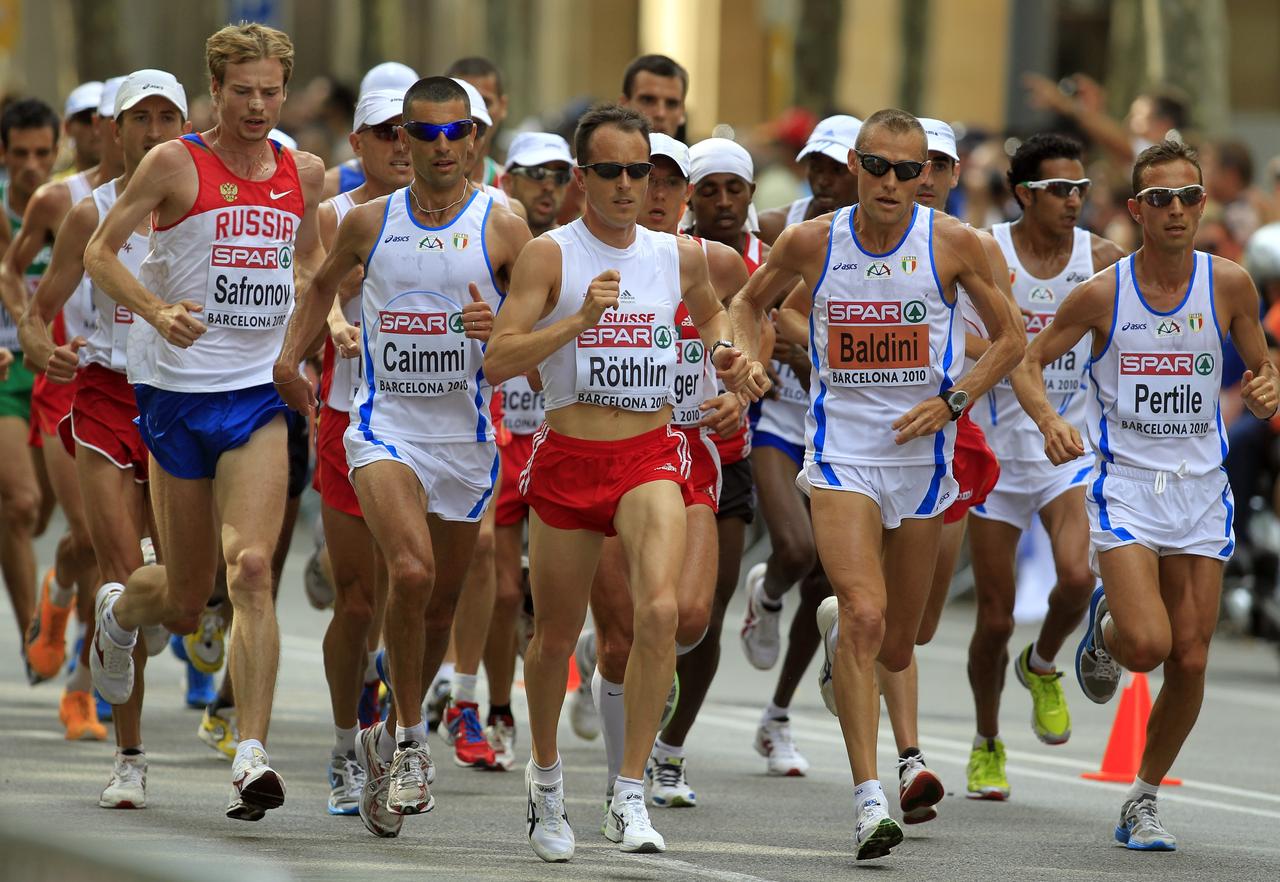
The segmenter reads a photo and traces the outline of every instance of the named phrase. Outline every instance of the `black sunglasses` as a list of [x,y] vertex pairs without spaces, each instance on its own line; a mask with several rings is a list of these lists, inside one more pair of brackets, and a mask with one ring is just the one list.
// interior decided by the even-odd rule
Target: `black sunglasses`
[[640,179],[648,177],[654,167],[653,162],[641,162],[626,164],[611,162],[599,162],[578,166],[584,170],[593,170],[601,179],[612,180],[617,178],[625,171],[630,179]]
[[513,166],[506,171],[512,174],[524,177],[536,182],[542,182],[550,177],[557,186],[562,186],[568,184],[572,176],[570,171],[566,169],[560,170],[552,169],[541,166]]
[[922,173],[926,163],[918,161],[903,161],[893,162],[883,157],[873,154],[865,154],[858,152],[857,154],[861,167],[875,177],[883,177],[892,169],[899,181],[906,181],[914,179]]
[[1191,207],[1199,204],[1205,199],[1206,193],[1204,186],[1196,184],[1176,189],[1156,187],[1147,188],[1134,195],[1135,200],[1144,201],[1150,206],[1156,208],[1164,208],[1170,205],[1176,196],[1184,206]]
[[368,132],[373,134],[375,138],[382,141],[391,142],[398,140],[398,132],[403,126],[391,123],[381,123],[379,124],[365,126],[358,131],[357,134]]
[[426,142],[435,142],[442,133],[450,141],[458,141],[464,139],[473,129],[476,123],[471,119],[463,119],[439,125],[418,121],[405,122],[402,127],[414,139]]

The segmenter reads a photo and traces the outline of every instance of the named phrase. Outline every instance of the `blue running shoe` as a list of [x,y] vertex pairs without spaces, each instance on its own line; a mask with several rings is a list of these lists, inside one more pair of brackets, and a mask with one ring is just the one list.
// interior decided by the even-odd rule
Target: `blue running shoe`
[[113,716],[113,706],[107,702],[99,695],[95,689],[93,693],[96,705],[98,718],[100,722],[108,722],[112,720]]
[[76,670],[83,647],[85,636],[84,629],[82,625],[74,645],[74,649],[67,663],[66,673],[69,677]]
[[[358,722],[361,729],[370,727],[383,719],[382,708],[380,700],[380,690],[383,685],[382,680],[373,680],[365,683],[359,698],[358,707]],[[354,805],[353,813],[358,809],[358,798]]]
[[169,644],[169,648],[178,659],[185,663],[189,662],[189,658],[182,637],[178,635],[174,634],[170,636]]
[[186,702],[187,708],[201,710],[216,699],[217,689],[214,675],[201,672],[188,661],[187,666],[187,681]]
[[1118,688],[1120,679],[1120,666],[1105,649],[1103,633],[1103,620],[1109,611],[1103,586],[1099,585],[1094,591],[1091,597],[1085,633],[1078,646],[1075,661],[1077,679],[1083,693],[1093,702],[1103,704],[1111,700]]
[[375,668],[380,679],[390,690],[391,684],[388,664],[386,658],[386,650],[383,648],[378,650],[375,656]]
[[1164,828],[1157,813],[1155,797],[1144,795],[1137,799],[1127,801],[1122,808],[1121,819],[1115,830],[1115,839],[1131,850],[1156,851],[1175,851],[1177,847],[1176,837]]

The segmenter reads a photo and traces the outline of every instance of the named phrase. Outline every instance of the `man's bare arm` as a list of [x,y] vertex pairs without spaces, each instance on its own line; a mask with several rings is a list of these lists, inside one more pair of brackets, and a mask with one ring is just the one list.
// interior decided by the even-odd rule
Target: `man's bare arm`
[[[48,368],[56,348],[50,332],[49,324],[72,296],[84,275],[83,254],[99,220],[97,207],[91,198],[85,198],[65,217],[55,243],[49,268],[41,280],[29,308],[19,324],[19,335],[25,360],[33,370],[43,371]],[[71,352],[71,376],[74,376],[76,357]],[[59,374],[55,379],[64,380],[66,374]]]
[[1252,414],[1259,419],[1269,419],[1275,415],[1280,398],[1280,376],[1268,352],[1265,336],[1258,317],[1260,304],[1259,295],[1249,275],[1239,265],[1224,259],[1212,258],[1216,295],[1229,309],[1228,332],[1247,369],[1241,381],[1241,398]]
[[53,182],[40,186],[32,196],[26,208],[21,227],[0,260],[0,300],[16,322],[20,322],[27,308],[29,295],[25,280],[26,270],[39,254],[41,250],[54,236],[71,206],[69,190],[64,182]]
[[294,268],[296,291],[303,291],[308,288],[312,279],[325,259],[325,250],[318,221],[318,211],[321,203],[324,183],[324,167],[319,158],[310,153],[294,152],[293,156],[297,167],[304,198],[304,212],[295,243],[295,255]]
[[567,317],[544,328],[534,330],[534,325],[554,308],[557,297],[566,295],[559,290],[561,257],[559,245],[547,237],[540,237],[529,242],[522,250],[512,270],[511,288],[497,316],[485,351],[484,372],[489,382],[496,386],[515,376],[537,368],[547,358],[587,328],[594,326],[605,307],[601,305],[591,313],[586,312],[589,303],[584,299],[583,308]]

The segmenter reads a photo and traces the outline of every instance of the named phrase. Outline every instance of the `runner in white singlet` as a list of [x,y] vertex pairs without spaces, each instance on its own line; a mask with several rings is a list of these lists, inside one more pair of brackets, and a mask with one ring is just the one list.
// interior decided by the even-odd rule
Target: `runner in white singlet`
[[[58,444],[72,451],[89,534],[102,581],[122,583],[144,563],[141,543],[150,533],[147,499],[147,453],[134,420],[138,413],[133,391],[126,378],[128,332],[135,318],[127,308],[118,305],[84,275],[83,256],[90,238],[125,188],[144,155],[156,146],[183,134],[187,109],[185,91],[170,73],[145,69],[128,76],[121,85],[105,132],[123,157],[124,175],[99,187],[73,208],[61,225],[48,272],[37,289],[22,327],[27,358],[55,384],[74,384],[74,401],[69,415],[60,425]],[[117,750],[111,779],[98,800],[105,808],[144,808],[147,764],[141,734],[142,688],[137,688],[129,701],[113,710]],[[84,276],[96,307],[93,327],[58,346],[49,332],[48,321],[78,292]],[[75,704],[93,714],[88,664],[80,664],[69,682],[61,704],[70,739]],[[135,277],[149,249],[149,222],[133,231],[118,253],[122,264]],[[168,646],[169,631],[162,626],[149,629],[134,655],[140,687],[146,658]]]
[[796,156],[796,163],[803,163],[807,182],[812,195],[803,197],[783,206],[761,212],[759,216],[760,238],[771,246],[785,228],[852,204],[857,200],[856,174],[849,169],[848,152],[853,149],[861,123],[856,117],[841,114],[828,117],[820,121],[810,134],[805,145]]
[[1093,702],[1107,702],[1118,689],[1122,668],[1146,672],[1162,666],[1163,682],[1151,710],[1147,739],[1136,777],[1122,804],[1114,838],[1134,850],[1174,850],[1178,840],[1162,826],[1156,802],[1158,788],[1193,728],[1203,700],[1208,647],[1218,616],[1224,563],[1234,551],[1233,500],[1222,463],[1227,444],[1219,409],[1223,341],[1229,334],[1246,367],[1241,384],[1241,399],[1256,418],[1272,419],[1280,401],[1280,378],[1269,356],[1259,317],[1259,296],[1248,274],[1234,262],[1192,250],[1206,194],[1195,152],[1181,142],[1166,141],[1141,152],[1134,166],[1128,212],[1143,229],[1143,245],[1137,252],[1077,287],[1058,308],[1052,323],[1034,339],[1014,377],[1016,394],[1045,438],[1045,453],[1054,464],[1067,463],[1086,454],[1079,431],[1054,408],[1046,393],[1042,368],[1070,352],[1081,339],[1092,336],[1086,429],[1095,460],[1086,495],[1092,559],[1103,580],[1091,599],[1085,634],[1076,652],[1076,675],[1082,689]]
[[516,256],[528,239],[527,226],[465,180],[465,166],[475,143],[465,92],[449,77],[420,79],[404,96],[403,137],[407,137],[414,174],[411,185],[348,211],[328,257],[293,321],[275,367],[280,390],[292,408],[306,413],[312,405],[310,390],[295,379],[297,360],[321,328],[345,277],[362,264],[360,343],[361,378],[344,439],[351,475],[367,524],[388,567],[389,589],[383,629],[395,708],[390,718],[360,732],[355,750],[366,777],[359,813],[370,831],[379,836],[396,835],[403,815],[427,812],[435,805],[428,786],[434,775],[421,709],[426,687],[447,649],[454,610],[492,491],[498,464],[489,407],[491,389],[482,369],[483,345],[505,293]]
[[[995,288],[980,240],[964,224],[913,203],[927,157],[927,136],[916,118],[894,109],[869,116],[858,134],[856,161],[860,163],[858,206],[787,229],[733,306],[737,336],[749,355],[758,351],[758,327],[777,296],[803,278],[813,298],[801,311],[811,323],[810,355],[813,367],[805,465],[797,482],[809,493],[817,548],[836,595],[820,604],[817,617],[827,657],[819,677],[825,703],[841,719],[854,778],[858,817],[855,840],[859,859],[883,857],[903,839],[875,773],[879,696],[874,674],[877,659],[890,671],[908,667],[932,577],[943,512],[954,499],[955,483],[949,472],[953,422],[961,414],[970,394],[981,394],[1015,363],[1023,347]],[[957,377],[964,352],[963,324],[955,314],[958,283],[963,285],[992,334],[992,346],[961,380]]]

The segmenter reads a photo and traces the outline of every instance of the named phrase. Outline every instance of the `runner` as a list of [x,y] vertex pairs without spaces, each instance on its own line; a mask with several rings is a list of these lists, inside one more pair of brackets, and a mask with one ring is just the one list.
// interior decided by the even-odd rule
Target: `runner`
[[683,559],[689,468],[686,436],[669,427],[676,362],[676,311],[683,299],[718,370],[736,392],[749,367],[724,336],[730,326],[709,282],[703,250],[696,244],[636,227],[651,169],[647,121],[632,109],[606,105],[584,114],[575,133],[576,181],[586,196],[584,219],[538,238],[522,255],[507,303],[498,319],[486,361],[486,373],[497,383],[538,366],[545,390],[547,423],[535,439],[533,452],[520,485],[532,508],[530,558],[536,629],[524,659],[533,754],[527,769],[529,837],[535,852],[547,862],[572,858],[575,840],[565,814],[562,769],[556,742],[566,667],[585,618],[590,583],[604,535],[617,533],[628,551],[635,637],[625,679],[627,736],[624,755],[604,833],[624,851],[662,851],[666,843],[648,821],[642,777],[674,673],[677,624],[676,584]]
[[633,109],[646,118],[652,131],[682,140],[682,130],[686,122],[686,101],[689,83],[689,72],[675,60],[661,54],[647,54],[635,58],[625,69],[619,105]]
[[[367,71],[360,84],[359,98],[373,91],[390,90],[397,91],[401,95],[420,78],[412,68],[398,62],[383,62]],[[327,200],[341,193],[353,190],[364,183],[365,176],[359,155],[326,170],[323,197]]]
[[[969,650],[968,670],[978,726],[968,768],[968,797],[1005,800],[1009,795],[1004,746],[998,735],[1000,698],[1009,661],[1008,642],[1013,632],[1017,550],[1020,538],[1038,515],[1049,537],[1057,580],[1037,638],[1021,650],[1014,662],[1014,673],[1032,697],[1031,728],[1041,742],[1052,745],[1065,743],[1071,735],[1070,716],[1054,658],[1084,616],[1096,580],[1087,565],[1088,528],[1084,500],[1091,459],[1055,466],[1045,460],[1040,435],[1015,398],[1010,381],[1002,380],[972,412],[1002,466],[999,481],[984,503],[974,507],[969,538],[977,604],[977,619]],[[1024,141],[1010,160],[1009,185],[1024,212],[1016,222],[995,225],[991,230],[1008,264],[1017,305],[1022,312],[1029,342],[1048,324],[1068,292],[1124,255],[1118,245],[1076,226],[1088,192],[1080,143],[1058,135],[1038,134]],[[1082,430],[1087,395],[1081,388],[1089,356],[1088,341],[1082,341],[1047,370],[1046,391],[1057,411]]]
[[796,156],[796,162],[803,164],[811,194],[780,207],[759,213],[759,237],[771,246],[786,227],[853,204],[857,198],[857,175],[849,169],[847,155],[854,147],[861,122],[855,116],[835,115],[821,120],[813,130],[804,146]]
[[[377,673],[370,670],[380,633],[385,596],[385,568],[377,564],[376,547],[347,472],[347,458],[343,438],[360,381],[358,357],[361,321],[358,291],[364,273],[356,269],[341,283],[344,291],[357,293],[328,315],[330,337],[325,341],[320,413],[318,418],[316,485],[321,495],[321,511],[335,591],[334,608],[324,640],[325,665],[336,735],[330,761],[328,811],[332,814],[357,814],[365,778],[356,758],[355,740],[362,722],[379,720]],[[332,251],[342,219],[355,207],[385,196],[410,183],[413,175],[408,146],[398,132],[403,120],[403,91],[387,89],[365,92],[357,106],[350,143],[366,174],[364,184],[321,204],[319,215],[320,235],[327,251]]]
[[[28,445],[33,375],[25,366],[18,339],[18,324],[24,311],[26,298],[46,269],[50,255],[47,246],[39,250],[34,262],[22,270],[25,286],[20,298],[13,297],[9,286],[0,285],[0,347],[9,351],[13,359],[5,379],[0,382],[0,449],[6,453],[0,457],[0,567],[23,642],[34,617],[36,564],[33,540],[41,509],[41,491]],[[0,137],[7,180],[0,184],[0,199],[9,223],[0,225],[0,244],[6,245],[20,230],[24,212],[34,193],[48,178],[56,157],[59,129],[57,116],[50,107],[37,99],[23,99],[10,103],[0,114]],[[64,605],[74,596],[69,590]]]
[[[942,511],[954,501],[957,486],[949,470],[954,433],[949,424],[962,413],[969,395],[981,394],[1015,362],[1022,345],[1002,308],[980,240],[963,224],[912,204],[927,157],[927,138],[918,120],[899,110],[884,110],[870,116],[860,129],[855,155],[861,167],[858,206],[787,229],[732,309],[747,352],[754,354],[765,309],[800,278],[813,293],[811,351],[818,382],[807,421],[807,453],[798,483],[810,496],[817,549],[837,595],[822,602],[817,614],[827,656],[819,678],[825,704],[840,717],[855,784],[857,857],[863,859],[885,856],[902,838],[901,828],[887,815],[886,800],[876,774],[876,736],[879,712],[874,662],[897,671],[908,667],[934,568]],[[958,387],[952,376],[964,346],[960,323],[953,320],[957,283],[963,284],[992,335],[992,345]]]
[[481,95],[492,122],[486,137],[477,141],[479,151],[483,159],[483,168],[475,170],[481,173],[472,179],[477,183],[495,187],[502,186],[503,169],[491,156],[497,132],[507,117],[509,97],[505,92],[502,74],[494,62],[484,57],[473,56],[459,59],[452,63],[445,72],[446,76],[461,79],[471,84]]
[[334,247],[291,324],[275,368],[278,387],[295,410],[309,411],[312,392],[297,376],[297,361],[321,328],[342,282],[358,264],[366,268],[361,293],[361,356],[364,375],[351,412],[360,419],[349,426],[344,438],[352,479],[366,522],[389,568],[389,585],[384,632],[396,718],[362,730],[357,739],[357,758],[367,776],[359,814],[374,835],[397,836],[403,815],[423,813],[435,807],[429,786],[434,774],[420,705],[446,650],[455,607],[499,466],[488,414],[490,388],[480,370],[483,346],[517,254],[529,237],[524,223],[478,191],[464,176],[475,138],[465,91],[449,77],[427,77],[406,92],[403,108],[413,170],[411,186],[350,210],[340,225]]
[[1226,446],[1219,403],[1223,340],[1228,333],[1246,366],[1241,388],[1242,401],[1258,419],[1271,419],[1280,399],[1280,378],[1268,355],[1259,317],[1259,297],[1247,273],[1234,262],[1192,250],[1204,206],[1205,191],[1196,153],[1180,141],[1166,141],[1142,151],[1134,164],[1129,212],[1144,232],[1140,250],[1074,289],[1059,306],[1051,324],[1035,338],[1015,376],[1015,391],[1045,438],[1045,454],[1057,466],[1086,455],[1077,427],[1057,411],[1047,394],[1042,370],[1073,350],[1079,340],[1092,336],[1086,430],[1095,457],[1086,498],[1090,527],[1090,557],[1103,582],[1092,594],[1085,634],[1076,652],[1076,675],[1087,698],[1100,703],[1110,700],[1119,687],[1121,668],[1144,672],[1163,667],[1163,683],[1152,709],[1138,774],[1123,802],[1114,838],[1134,850],[1175,850],[1178,840],[1163,827],[1157,809],[1157,790],[1195,724],[1203,698],[1208,648],[1218,617],[1223,568],[1234,550],[1233,499],[1222,464]]
[[[104,130],[123,157],[124,175],[95,189],[91,197],[78,202],[61,224],[50,267],[35,294],[21,328],[26,358],[53,383],[70,385],[75,391],[71,414],[59,424],[59,443],[73,454],[88,530],[102,581],[122,583],[143,564],[142,546],[150,532],[146,495],[147,455],[135,419],[137,406],[125,376],[127,338],[134,315],[111,301],[97,286],[89,285],[96,308],[94,325],[87,334],[56,345],[48,324],[79,290],[85,249],[100,221],[123,190],[145,154],[161,143],[179,137],[187,128],[185,90],[170,73],[143,69],[122,80]],[[162,650],[168,642],[169,632],[161,626],[134,650],[137,683],[129,702],[113,710],[117,751],[111,778],[98,803],[105,808],[145,808],[146,757],[141,734],[142,676],[148,652]],[[97,719],[89,689],[90,668],[81,660],[62,698],[62,716],[71,739],[77,723],[86,729]],[[148,223],[133,231],[120,251],[121,261],[135,275],[148,251]]]
[[501,177],[501,188],[524,208],[532,235],[536,237],[556,226],[556,218],[564,201],[570,179],[573,162],[568,143],[559,135],[543,132],[522,132],[513,139],[509,148],[504,172]]
[[69,93],[64,105],[63,131],[71,145],[73,158],[72,166],[60,177],[70,177],[98,165],[103,141],[97,126],[97,118],[104,84],[99,81],[89,81],[79,85]]
[[[255,821],[284,802],[284,781],[270,766],[264,749],[280,652],[269,568],[283,517],[288,477],[284,404],[268,382],[271,355],[279,344],[292,303],[295,265],[305,281],[322,255],[315,217],[324,171],[315,157],[282,149],[265,138],[279,116],[293,64],[293,45],[285,33],[259,24],[228,26],[209,37],[206,48],[216,122],[213,130],[152,149],[91,240],[84,260],[90,276],[111,298],[143,319],[130,329],[129,377],[136,387],[142,437],[151,455],[151,490],[164,566],[137,569],[124,586],[115,581],[100,588],[96,609],[97,634],[91,659],[95,688],[114,705],[128,700],[133,684],[132,649],[138,627],[163,623],[178,634],[193,631],[213,589],[220,534],[231,603],[239,615],[229,654],[240,732],[227,817]],[[149,214],[153,216],[152,248],[136,281],[116,254]]]

